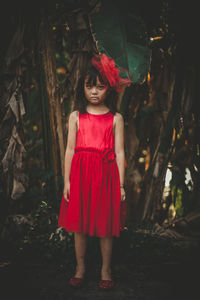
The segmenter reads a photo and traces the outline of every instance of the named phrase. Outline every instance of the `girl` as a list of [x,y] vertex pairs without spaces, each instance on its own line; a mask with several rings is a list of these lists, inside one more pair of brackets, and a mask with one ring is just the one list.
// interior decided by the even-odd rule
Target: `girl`
[[69,281],[70,285],[77,287],[81,286],[84,280],[85,266],[84,260],[86,248],[86,235],[99,237],[102,257],[101,279],[98,286],[102,289],[109,289],[113,287],[114,283],[111,276],[111,259],[113,236],[120,237],[120,231],[124,229],[126,212],[124,184],[124,162],[125,158],[124,149],[124,124],[122,115],[116,109],[118,92],[120,92],[122,84],[130,85],[131,81],[127,79],[123,79],[119,77],[119,71],[115,66],[113,59],[108,57],[104,54],[100,54],[92,57],[90,66],[80,79],[78,85],[74,109],[69,116],[68,136],[65,159],[64,189],[61,204],[58,225],[66,229],[66,231],[74,232],[75,249],[77,265],[76,268],[76,273]]

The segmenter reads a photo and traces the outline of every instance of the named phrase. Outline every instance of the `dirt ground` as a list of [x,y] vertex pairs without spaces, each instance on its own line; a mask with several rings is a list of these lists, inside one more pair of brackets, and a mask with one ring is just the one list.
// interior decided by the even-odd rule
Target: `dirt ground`
[[115,284],[115,288],[111,291],[103,291],[99,290],[98,285],[100,278],[101,258],[98,238],[90,238],[88,242],[86,258],[86,265],[87,271],[85,285],[80,289],[75,289],[69,286],[68,281],[75,269],[75,256],[67,257],[63,261],[59,259],[46,260],[38,258],[34,253],[24,253],[20,255],[12,255],[4,253],[0,263],[1,300],[8,300],[14,299],[43,300],[109,300],[113,299],[118,300],[164,300],[199,299],[199,276],[200,262],[199,255],[200,245],[199,238],[187,238],[182,240],[166,241],[159,239],[144,238],[135,240],[135,244],[132,245],[123,238],[114,239],[112,265],[112,273]]

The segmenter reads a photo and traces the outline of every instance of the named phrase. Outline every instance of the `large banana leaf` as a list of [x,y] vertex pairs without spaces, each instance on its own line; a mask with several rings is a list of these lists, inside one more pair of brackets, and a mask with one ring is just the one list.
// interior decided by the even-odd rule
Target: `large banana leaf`
[[[147,42],[147,38],[144,24],[141,19],[134,15],[134,1],[130,1],[126,0],[122,1],[102,0],[100,10],[97,12],[92,14],[90,19],[94,36],[97,42],[97,45],[100,52],[112,57],[115,61],[117,67],[127,68],[132,75],[132,83],[140,83],[145,79],[149,69],[150,64],[151,50],[146,46]],[[120,75],[126,79],[129,75],[125,72],[121,72]]]

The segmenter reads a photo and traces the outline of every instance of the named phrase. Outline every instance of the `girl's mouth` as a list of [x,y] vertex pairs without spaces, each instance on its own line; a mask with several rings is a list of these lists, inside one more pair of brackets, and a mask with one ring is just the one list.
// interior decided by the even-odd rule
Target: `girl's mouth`
[[91,97],[91,99],[100,99],[97,97]]

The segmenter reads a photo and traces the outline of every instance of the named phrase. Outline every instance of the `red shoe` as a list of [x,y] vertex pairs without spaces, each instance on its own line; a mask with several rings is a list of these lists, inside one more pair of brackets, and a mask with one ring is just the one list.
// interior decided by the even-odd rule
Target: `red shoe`
[[115,285],[113,280],[100,280],[99,284],[99,288],[103,290],[109,290],[113,288],[114,286]]
[[76,287],[78,288],[82,286],[84,279],[85,278],[72,277],[71,279],[70,277],[69,283],[71,286]]

